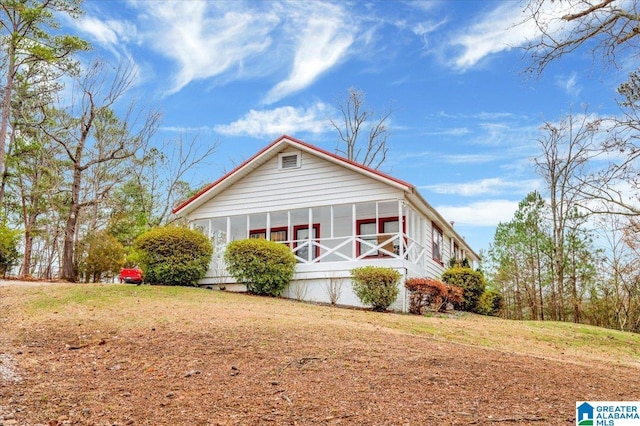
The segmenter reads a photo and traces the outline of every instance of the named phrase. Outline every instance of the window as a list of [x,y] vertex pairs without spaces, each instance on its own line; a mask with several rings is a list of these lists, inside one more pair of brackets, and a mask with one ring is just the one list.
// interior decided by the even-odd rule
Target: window
[[301,165],[301,154],[298,152],[289,152],[287,153],[281,153],[279,156],[279,169],[283,170],[299,168]]
[[[288,231],[287,227],[280,227],[278,228],[271,228],[270,237],[270,241],[281,242],[286,242],[288,239]],[[266,239],[266,229],[257,229],[255,230],[251,230],[249,234],[249,238],[258,239],[263,238],[261,239]]]
[[432,254],[433,259],[442,264],[443,262],[442,252],[443,248],[443,234],[440,228],[439,228],[432,222],[432,242],[433,256]]
[[[370,220],[364,220],[358,221],[357,226],[357,230],[360,240],[370,244],[364,244],[358,241],[357,248],[357,255],[359,256],[363,253],[369,251],[372,247],[377,245],[377,232],[375,218]],[[378,251],[375,251],[370,254],[370,256],[378,256]]]
[[[379,218],[377,228],[375,219],[366,219],[357,221],[357,230],[359,239],[370,244],[364,244],[358,241],[357,248],[357,257],[373,248],[368,245],[377,246],[392,238],[393,235],[398,233],[400,228],[398,217],[395,217]],[[399,250],[397,239],[386,243],[381,247],[386,251],[397,254]],[[388,253],[375,250],[366,257],[389,257]]]
[[463,259],[462,251],[461,250],[457,243],[457,242],[454,241],[453,246],[453,256],[452,256],[455,260],[457,262],[461,262]]
[[[294,227],[294,248],[299,246],[305,244],[305,240],[309,239],[309,229],[308,225],[298,225]],[[305,245],[296,251],[296,255],[302,259],[308,260],[309,250],[309,246]],[[312,231],[311,240],[313,241],[318,239],[320,234],[320,223],[312,224]],[[320,248],[316,245],[311,255],[311,259],[317,258],[320,254]]]

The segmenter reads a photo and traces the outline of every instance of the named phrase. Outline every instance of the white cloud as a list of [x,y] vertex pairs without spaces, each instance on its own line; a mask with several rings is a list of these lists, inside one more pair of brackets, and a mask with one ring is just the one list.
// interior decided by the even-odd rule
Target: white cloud
[[442,20],[437,22],[433,21],[423,21],[416,24],[412,26],[412,32],[417,35],[423,37],[439,29],[442,25],[446,24],[446,20]]
[[420,189],[425,189],[436,193],[463,196],[496,195],[506,193],[510,193],[525,194],[533,190],[541,188],[541,184],[538,180],[530,179],[532,180],[509,181],[499,178],[488,178],[475,181],[463,183],[446,183],[434,185],[429,185],[421,186]]
[[450,164],[476,164],[485,163],[489,162],[496,161],[496,156],[489,154],[446,154],[442,156],[442,162]]
[[578,97],[580,94],[582,88],[578,84],[578,79],[577,74],[574,72],[567,76],[556,76],[556,85],[563,90],[569,95],[573,97]]
[[438,163],[457,164],[477,164],[490,162],[496,160],[496,156],[491,154],[445,154],[429,151],[424,151],[420,152],[412,152],[403,154],[397,156],[398,160],[412,160],[426,158],[432,161],[437,161]]
[[318,3],[313,3],[313,8],[304,10],[305,19],[303,25],[296,29],[297,33],[295,51],[292,69],[288,77],[270,90],[264,100],[265,104],[271,104],[290,94],[298,91],[310,85],[323,73],[337,64],[340,60],[344,58],[353,42],[357,29],[354,22],[347,22],[344,10],[334,5]]
[[[99,8],[94,7],[93,17],[89,14],[74,25],[96,43],[106,48],[119,57],[121,52],[127,52],[130,43],[144,44],[176,65],[169,69],[172,78],[165,86],[169,94],[176,93],[193,81],[217,78],[217,83],[241,79],[273,77],[277,72],[282,80],[271,89],[265,98],[265,103],[273,103],[314,83],[321,75],[337,65],[348,55],[359,31],[358,18],[346,12],[342,5],[327,3],[285,2],[216,2],[200,1],[184,2],[132,1],[127,4],[136,10],[135,23],[104,19]],[[371,42],[373,29],[366,27],[360,43]]]
[[270,33],[280,21],[274,12],[243,9],[224,9],[229,3],[193,1],[195,2],[144,2],[139,4],[145,8],[145,38],[155,50],[176,62],[178,69],[168,93],[175,93],[194,80],[210,78],[232,70],[241,70],[245,61],[264,53],[272,43]]
[[[488,13],[480,16],[476,23],[470,26],[466,31],[458,29],[459,35],[453,37],[446,48],[459,49],[459,53],[453,56],[449,65],[463,72],[475,66],[487,57],[493,54],[524,46],[527,43],[540,35],[540,29],[533,20],[527,19],[527,10],[523,11],[521,2],[504,2]],[[572,25],[557,18],[566,14],[571,6],[563,2],[544,2],[539,10],[540,16],[539,21],[543,23],[546,33],[552,36],[567,30]]]
[[506,222],[511,220],[518,207],[519,201],[499,200],[487,200],[472,203],[464,206],[447,206],[449,205],[437,206],[436,208],[444,217],[455,222],[456,226],[463,225],[478,227],[483,227],[496,226],[501,222]]
[[89,35],[100,44],[104,46],[112,46],[118,43],[118,37],[117,33],[113,27],[109,25],[109,21],[102,21],[92,17],[85,17],[77,22],[78,29]]
[[218,133],[229,136],[246,135],[259,138],[278,136],[284,134],[288,134],[293,135],[297,133],[304,132],[321,133],[329,130],[327,118],[328,114],[332,111],[330,107],[323,103],[318,103],[306,109],[287,106],[269,110],[258,111],[254,110],[249,111],[243,118],[227,125],[218,125],[215,129]]
[[122,56],[124,51],[124,56],[129,57],[125,47],[128,42],[138,42],[138,33],[136,25],[129,21],[108,19],[103,20],[87,15],[77,20],[69,20],[68,23],[84,34],[88,41],[101,46],[108,50],[118,58]]
[[455,127],[453,128],[426,132],[425,135],[438,136],[463,136],[467,135],[471,133],[470,129],[466,127]]

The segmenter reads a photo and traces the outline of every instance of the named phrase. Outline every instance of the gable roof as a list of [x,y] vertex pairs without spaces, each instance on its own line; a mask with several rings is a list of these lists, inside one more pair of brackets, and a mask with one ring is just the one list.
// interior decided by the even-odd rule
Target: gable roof
[[250,173],[287,147],[290,147],[313,154],[324,159],[375,179],[389,185],[410,193],[414,191],[413,185],[384,173],[347,159],[315,146],[286,135],[284,135],[274,141],[237,167],[214,182],[208,185],[196,194],[172,210],[175,215],[183,215],[196,208],[237,181]]
[[283,135],[268,145],[253,156],[214,182],[208,185],[196,194],[173,209],[173,214],[182,216],[197,208],[261,166],[284,149],[290,147],[301,151],[310,153],[333,163],[342,166],[383,183],[404,191],[411,202],[425,214],[429,213],[437,218],[439,225],[456,236],[457,240],[473,253],[476,258],[481,259],[478,255],[458,233],[450,222],[446,221],[437,210],[428,203],[417,190],[414,185],[330,152],[287,135]]

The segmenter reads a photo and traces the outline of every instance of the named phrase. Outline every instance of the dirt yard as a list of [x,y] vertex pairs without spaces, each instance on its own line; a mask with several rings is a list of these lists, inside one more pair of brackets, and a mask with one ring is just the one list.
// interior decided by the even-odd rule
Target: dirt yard
[[[575,402],[585,400],[638,400],[640,396],[640,369],[632,365],[564,356],[549,349],[548,356],[529,354],[505,341],[504,346],[490,349],[469,344],[451,343],[419,328],[431,324],[431,319],[307,305],[295,302],[199,290],[180,293],[114,285],[69,296],[70,290],[48,287],[32,288],[0,287],[0,425],[346,425],[575,425]],[[116,297],[116,289],[124,289],[126,296]]]

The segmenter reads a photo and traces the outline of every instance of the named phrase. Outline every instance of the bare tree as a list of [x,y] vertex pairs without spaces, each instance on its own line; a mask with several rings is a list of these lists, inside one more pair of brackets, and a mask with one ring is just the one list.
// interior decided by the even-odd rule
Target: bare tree
[[326,284],[326,291],[329,298],[330,303],[333,305],[337,304],[341,294],[343,281],[342,278],[331,276],[328,280]]
[[600,234],[607,247],[607,256],[602,259],[599,278],[591,290],[591,300],[590,307],[586,312],[591,323],[595,325],[629,331],[640,332],[640,268],[638,264],[638,258],[640,254],[640,242],[637,236],[640,229],[637,222],[629,218],[616,215],[598,216]]
[[291,287],[293,287],[293,295],[296,301],[304,301],[307,295],[309,286],[302,282],[299,281],[294,284],[290,284],[289,289],[290,294],[291,292]]
[[170,221],[171,208],[176,207],[177,203],[184,200],[191,188],[186,183],[188,175],[198,167],[208,164],[219,145],[219,141],[215,140],[204,144],[200,134],[193,135],[188,139],[186,135],[182,134],[175,139],[165,141],[159,149],[149,144],[144,145],[140,162],[134,173],[137,184],[144,186],[149,193],[150,198],[144,207],[149,219],[149,226],[156,226],[164,224]]
[[[528,69],[540,73],[551,63],[579,49],[590,51],[594,58],[601,58],[605,67],[612,65],[617,68],[620,60],[637,57],[640,46],[640,7],[637,1],[624,2],[613,0],[531,0],[526,9],[528,20],[534,22],[540,35],[525,46],[533,61]],[[592,213],[601,214],[613,213],[632,217],[640,214],[638,206],[640,187],[638,178],[640,171],[640,113],[640,70],[630,73],[628,81],[619,86],[618,94],[623,97],[617,101],[624,112],[620,117],[612,118],[602,133],[601,155],[608,160],[604,166],[581,177],[575,188],[583,197],[592,201],[582,206]]]
[[561,320],[565,320],[564,287],[566,260],[565,245],[565,238],[570,222],[575,217],[578,207],[585,204],[581,192],[577,190],[581,177],[587,173],[589,162],[598,152],[593,136],[597,133],[600,120],[596,119],[590,119],[586,113],[581,115],[570,114],[558,124],[546,123],[543,127],[545,136],[538,140],[543,154],[534,160],[537,172],[545,180],[550,199],[553,253],[553,271],[558,298],[552,307],[553,317]]
[[74,247],[79,217],[83,209],[105,200],[118,179],[122,178],[123,173],[111,173],[111,179],[105,179],[97,190],[89,197],[83,197],[83,188],[87,174],[97,168],[109,168],[133,156],[136,152],[156,130],[159,114],[152,112],[145,115],[137,108],[136,103],[131,103],[120,119],[114,111],[116,102],[122,97],[132,83],[134,76],[132,67],[125,65],[118,67],[112,81],[109,80],[101,63],[95,63],[82,78],[76,81],[76,93],[80,95],[80,99],[73,99],[67,110],[58,110],[55,118],[42,127],[43,132],[63,149],[69,166],[70,186],[67,199],[68,213],[66,220],[62,260],[61,278],[75,282],[74,255]]
[[378,170],[385,161],[388,151],[387,140],[389,133],[387,122],[392,114],[391,110],[377,117],[374,111],[365,109],[365,96],[364,92],[353,87],[348,90],[348,95],[344,101],[338,101],[338,105],[342,115],[342,121],[330,120],[331,125],[335,128],[340,137],[335,151],[350,160]]
[[592,50],[594,58],[601,57],[605,63],[616,65],[618,56],[630,53],[635,56],[640,46],[640,15],[636,1],[623,2],[614,0],[531,0],[525,10],[529,20],[535,23],[540,35],[531,41],[526,48],[533,61],[528,70],[541,72],[552,62],[582,47]]

